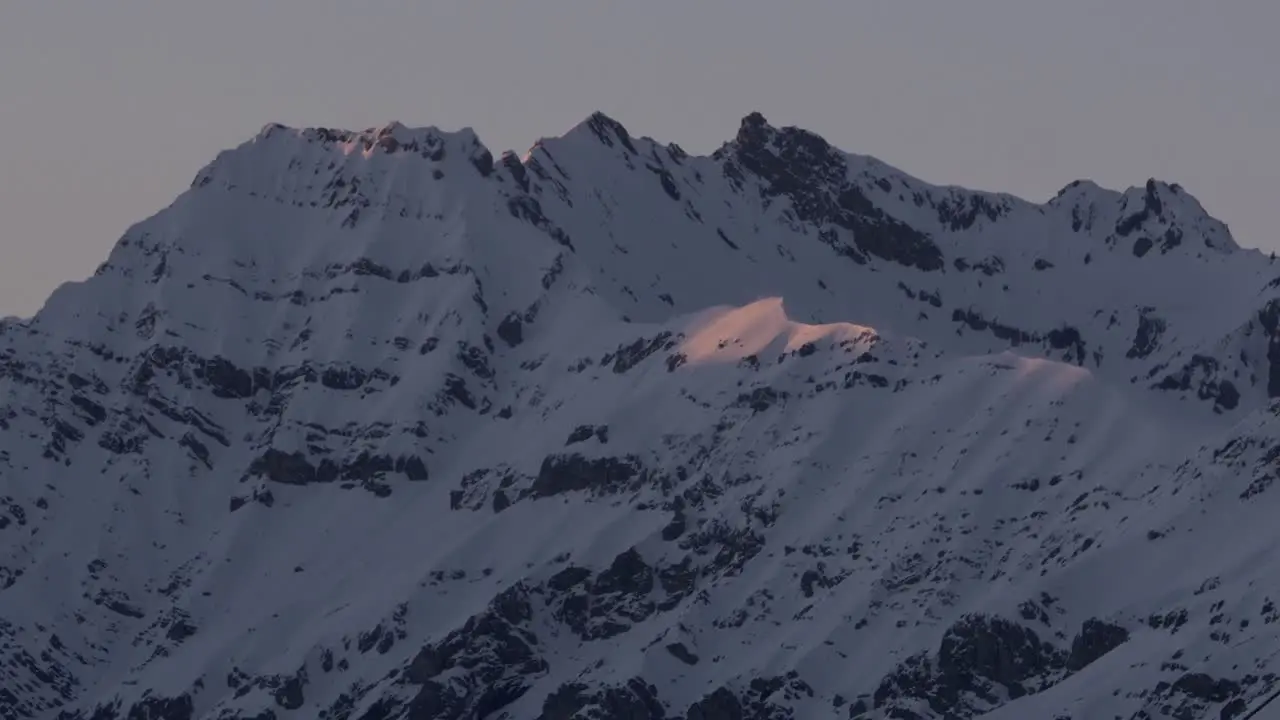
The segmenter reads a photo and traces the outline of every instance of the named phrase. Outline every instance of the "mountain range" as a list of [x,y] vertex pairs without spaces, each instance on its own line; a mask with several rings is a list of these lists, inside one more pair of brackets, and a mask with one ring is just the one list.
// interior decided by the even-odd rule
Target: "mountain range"
[[90,279],[61,286],[34,317],[0,322],[0,719],[83,720],[588,720],[968,719],[1136,720],[1264,717],[1280,687],[1280,487],[1280,266],[1238,243],[1183,187],[1155,180],[1120,192],[1076,180],[1046,203],[926,183],[872,157],[845,153],[814,134],[748,114],[731,140],[707,157],[631,133],[599,112],[561,136],[495,158],[473,132],[387,125],[362,131],[272,126],[214,159],[170,206],[129,229]]

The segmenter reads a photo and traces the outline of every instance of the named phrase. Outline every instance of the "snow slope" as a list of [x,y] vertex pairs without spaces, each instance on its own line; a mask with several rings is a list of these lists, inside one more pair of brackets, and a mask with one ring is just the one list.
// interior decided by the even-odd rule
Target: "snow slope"
[[268,126],[254,139],[217,157],[170,207],[128,230],[93,278],[61,287],[34,318],[0,323],[0,718],[158,719],[621,718],[1242,718],[1280,688],[1280,561],[1273,557],[1280,439],[1280,267],[1236,242],[1183,188],[1155,181],[1119,193],[1077,181],[1046,203],[931,184],[750,114],[732,141],[707,158],[630,134],[598,113],[564,135],[495,159],[472,132],[390,126],[358,132]]

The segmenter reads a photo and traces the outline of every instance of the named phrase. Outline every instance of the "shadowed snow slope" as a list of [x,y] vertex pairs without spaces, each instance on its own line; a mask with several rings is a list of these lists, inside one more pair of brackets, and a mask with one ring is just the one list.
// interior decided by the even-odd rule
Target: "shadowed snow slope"
[[0,718],[107,720],[746,718],[1240,718],[1277,689],[1280,511],[1280,268],[1236,243],[1181,187],[1156,181],[1118,193],[1076,181],[1047,203],[924,183],[872,158],[841,153],[813,134],[748,115],[734,140],[704,158],[629,133],[598,113],[564,135],[495,159],[472,133],[393,125],[359,132],[267,126],[254,140],[218,156],[171,206],[127,231],[93,278],[61,287],[34,318],[0,322]]

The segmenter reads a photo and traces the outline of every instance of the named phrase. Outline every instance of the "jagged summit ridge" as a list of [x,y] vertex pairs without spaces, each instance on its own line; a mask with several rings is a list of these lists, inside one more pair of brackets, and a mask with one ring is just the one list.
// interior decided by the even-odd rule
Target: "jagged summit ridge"
[[[358,131],[327,128],[294,128],[278,123],[268,123],[252,142],[261,142],[276,133],[293,135],[306,141],[336,144],[370,153],[375,149],[390,154],[427,148],[427,156],[445,138],[456,140],[459,145],[475,146],[481,155],[494,156],[470,127],[454,131],[444,131],[434,126],[409,127],[398,121]],[[752,111],[741,120],[736,137],[714,152],[711,157],[723,157],[744,150],[757,150],[766,145],[790,144],[803,149],[804,157],[819,163],[826,163],[831,155],[842,156],[851,173],[860,173],[875,180],[902,179],[921,186],[928,184],[870,156],[856,155],[837,149],[820,136],[800,127],[773,127],[759,111]],[[1149,207],[1159,216],[1165,202],[1176,198],[1174,205],[1187,208],[1181,213],[1189,219],[1210,219],[1198,201],[1179,185],[1151,178],[1145,184],[1120,191],[1106,189],[1087,179],[1075,180],[1063,187],[1047,205],[1061,202],[1067,197],[1083,196],[1086,202],[1102,199]],[[637,154],[636,140],[656,147],[661,144],[648,137],[633,138],[622,123],[600,111],[596,111],[561,136],[539,139],[522,158],[526,158],[546,142],[589,135],[611,148],[615,144],[627,152]],[[1036,205],[1010,194],[973,191],[955,186],[928,186],[936,189],[986,197],[999,205],[1007,201]],[[1207,246],[1227,251],[1239,248],[1224,227],[1211,229],[1215,236]],[[675,143],[663,145],[675,157],[686,157],[687,153]]]
[[96,720],[390,720],[394,718],[840,718],[1239,717],[1272,692],[1277,614],[1274,423],[1280,390],[1280,272],[1258,253],[1241,252],[1181,189],[1155,182],[1121,193],[1080,182],[1046,204],[925,183],[872,158],[844,153],[814,134],[747,116],[737,135],[710,156],[691,155],[595,114],[566,134],[496,158],[473,134],[391,124],[358,132],[268,126],[253,141],[218,156],[170,207],[129,229],[93,278],[61,288],[33,319],[0,328],[0,717]]
[[393,153],[400,151],[404,146],[422,142],[427,145],[435,145],[434,139],[445,137],[460,138],[468,142],[477,137],[474,130],[469,127],[454,131],[445,131],[435,126],[409,127],[398,121],[391,121],[380,126],[367,128],[359,131],[324,127],[295,128],[279,123],[268,123],[249,143],[265,142],[280,134],[295,137],[306,142],[359,145],[362,151],[369,152],[376,146],[384,152]]
[[[272,124],[255,141],[224,155],[199,174],[193,186],[201,187],[225,173],[224,186],[270,183],[311,191],[312,197],[291,197],[287,201],[325,208],[348,201],[368,208],[376,195],[411,197],[440,193],[430,189],[434,181],[445,195],[479,178],[525,195],[505,201],[513,212],[553,223],[543,210],[541,193],[549,189],[566,204],[581,190],[555,156],[591,157],[586,173],[609,172],[615,161],[631,172],[643,166],[670,199],[684,203],[686,216],[701,212],[684,193],[712,181],[734,193],[760,193],[767,210],[786,202],[782,215],[814,228],[823,243],[854,262],[884,261],[942,273],[987,266],[989,259],[1031,254],[1040,266],[1090,262],[1103,255],[1142,257],[1175,254],[1229,253],[1237,248],[1225,226],[1207,215],[1197,201],[1177,186],[1155,182],[1117,194],[1087,182],[1075,182],[1046,204],[1033,204],[1011,196],[929,185],[875,159],[841,152],[816,135],[797,128],[774,128],[757,112],[744,117],[737,137],[708,157],[690,156],[677,146],[631,136],[620,122],[596,112],[562,137],[541,139],[522,157],[505,154],[497,160],[469,129],[450,134],[434,128],[409,129],[397,122],[359,132],[318,129],[293,130]],[[460,158],[466,161],[460,176],[448,173],[447,165]],[[363,209],[349,208],[342,221],[353,225]],[[548,229],[563,245],[572,234]],[[305,170],[302,154],[319,153]],[[284,146],[269,139],[285,137]],[[356,175],[352,183],[342,173]]]

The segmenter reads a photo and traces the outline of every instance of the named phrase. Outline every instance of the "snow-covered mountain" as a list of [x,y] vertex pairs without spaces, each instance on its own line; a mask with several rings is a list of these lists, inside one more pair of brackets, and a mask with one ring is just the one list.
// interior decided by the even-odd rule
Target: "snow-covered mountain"
[[472,132],[390,126],[358,132],[268,126],[254,139],[217,157],[170,207],[130,229],[92,279],[60,287],[35,318],[0,322],[0,717],[102,720],[470,719],[1053,718],[1246,718],[1280,690],[1280,487],[1280,265],[1243,248],[1180,187],[1156,181],[1120,193],[1075,181],[1046,203],[925,183],[872,158],[839,152],[814,134],[747,116],[734,139],[707,158],[631,134],[599,113],[562,136],[495,160]]

